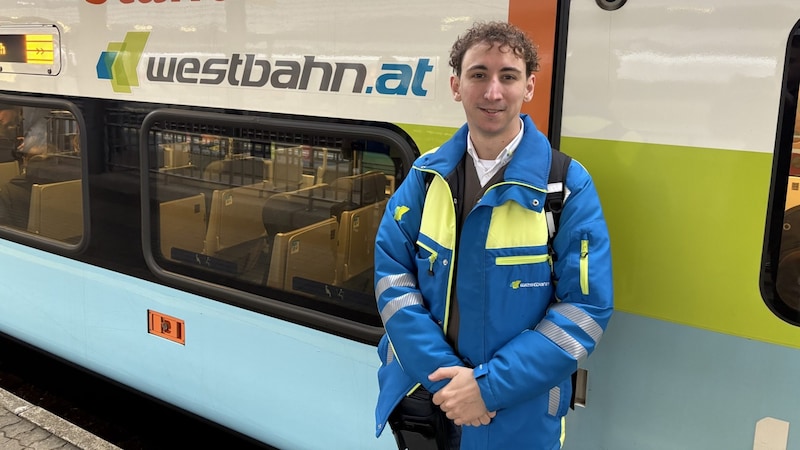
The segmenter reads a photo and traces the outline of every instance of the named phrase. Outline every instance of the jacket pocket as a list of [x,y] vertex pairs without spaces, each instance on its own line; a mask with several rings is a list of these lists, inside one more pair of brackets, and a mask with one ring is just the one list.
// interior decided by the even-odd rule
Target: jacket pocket
[[485,270],[475,269],[474,273],[470,268],[467,276],[461,273],[458,280],[459,295],[469,299],[473,292],[480,292],[492,305],[485,311],[487,332],[496,337],[497,342],[504,342],[519,333],[534,326],[541,319],[552,296],[552,274],[549,256],[543,248],[528,248],[526,249],[503,249],[488,255],[485,261]]
[[529,264],[534,264],[538,263],[549,262],[550,258],[549,254],[539,254],[535,255],[527,255],[505,256],[500,256],[495,258],[495,264],[498,266],[505,266]]
[[397,359],[394,350],[393,345],[388,337],[385,333],[379,342],[377,350],[380,360],[384,366],[387,366],[394,362]]
[[420,250],[417,255],[418,265],[420,275],[425,272],[426,266],[428,275],[434,275],[434,266],[438,256],[438,252],[429,246],[417,240],[417,245]]
[[495,254],[491,260],[493,264],[493,273],[487,274],[487,279],[497,282],[502,281],[506,286],[514,290],[549,287],[551,279],[552,271],[550,255],[544,252],[508,254],[514,251],[499,255]]

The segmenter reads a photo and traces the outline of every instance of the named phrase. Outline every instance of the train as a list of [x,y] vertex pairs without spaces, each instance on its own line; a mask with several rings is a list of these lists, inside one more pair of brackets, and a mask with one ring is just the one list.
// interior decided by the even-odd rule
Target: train
[[[373,242],[387,200],[405,177],[416,157],[442,144],[466,119],[449,92],[449,48],[474,22],[500,20],[517,24],[537,42],[541,59],[533,102],[523,108],[553,145],[588,168],[600,195],[612,242],[615,313],[594,355],[579,364],[575,407],[566,417],[565,449],[800,449],[800,437],[788,429],[800,414],[795,377],[800,371],[800,238],[800,155],[800,123],[797,98],[800,81],[800,3],[794,0],[641,0],[486,0],[479,2],[418,1],[96,0],[0,0],[0,199],[12,198],[17,212],[0,213],[0,333],[145,395],[279,449],[396,449],[391,432],[375,438],[377,343],[384,330],[373,298]],[[25,182],[31,197],[13,194]]]

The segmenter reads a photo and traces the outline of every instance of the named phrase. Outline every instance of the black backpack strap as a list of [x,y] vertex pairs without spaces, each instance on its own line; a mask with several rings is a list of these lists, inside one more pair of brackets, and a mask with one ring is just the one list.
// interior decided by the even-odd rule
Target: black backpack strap
[[[572,159],[571,157],[553,148],[552,152],[551,165],[548,180],[548,191],[546,197],[544,209],[547,218],[548,232],[548,251],[551,256],[553,262],[557,261],[557,256],[552,246],[552,241],[558,229],[560,218],[564,203],[566,186],[565,184],[567,172]],[[577,371],[571,375],[572,391],[570,401],[570,408],[574,410],[576,395]]]
[[565,181],[568,169],[572,159],[571,157],[553,148],[551,150],[552,155],[551,164],[548,180],[548,191],[546,197],[544,208],[547,221],[548,231],[548,250],[554,261],[558,258],[552,248],[552,241],[558,229],[561,214],[565,199]]

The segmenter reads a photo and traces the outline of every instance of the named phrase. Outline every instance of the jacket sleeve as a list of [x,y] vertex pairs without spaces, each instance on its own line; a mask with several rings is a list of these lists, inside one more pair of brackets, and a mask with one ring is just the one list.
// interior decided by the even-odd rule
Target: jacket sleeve
[[417,280],[416,246],[425,194],[424,174],[417,170],[412,170],[388,203],[376,237],[375,254],[375,294],[380,315],[394,352],[404,372],[431,392],[436,392],[447,384],[447,380],[431,383],[427,376],[440,367],[464,365],[446,340],[441,326],[429,309],[430,300],[423,298]]
[[606,328],[613,310],[612,266],[609,237],[598,196],[590,176],[578,162],[573,160],[567,175],[567,185],[570,193],[564,204],[559,227],[552,243],[558,258],[554,265],[554,279],[556,283],[556,301],[550,305],[543,318],[535,327],[520,334],[498,350],[487,363],[476,369],[475,373],[484,400],[489,411],[495,411],[542,394],[569,377],[577,368],[578,362],[592,353]]

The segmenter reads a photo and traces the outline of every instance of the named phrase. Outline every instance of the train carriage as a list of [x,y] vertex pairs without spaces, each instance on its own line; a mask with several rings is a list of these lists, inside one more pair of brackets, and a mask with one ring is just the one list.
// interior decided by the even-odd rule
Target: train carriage
[[390,432],[375,439],[376,344],[383,331],[373,294],[373,241],[383,208],[417,156],[443,143],[465,118],[450,94],[449,45],[475,21],[507,20],[523,28],[537,41],[542,59],[533,102],[524,110],[560,149],[577,159],[594,175],[612,240],[616,311],[596,354],[581,363],[576,409],[568,414],[564,449],[787,449],[800,447],[800,439],[788,431],[800,415],[794,378],[800,370],[799,234],[800,132],[797,110],[800,79],[800,4],[792,0],[743,1],[503,0],[458,3],[438,1],[73,0],[0,1],[0,198],[9,198],[24,184],[31,192],[14,201],[15,213],[0,214],[0,332],[97,374],[280,449],[395,449]]

